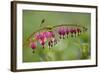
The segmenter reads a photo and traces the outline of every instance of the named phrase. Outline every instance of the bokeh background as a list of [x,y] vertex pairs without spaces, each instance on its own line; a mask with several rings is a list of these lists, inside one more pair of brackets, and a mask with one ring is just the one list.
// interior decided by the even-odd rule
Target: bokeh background
[[[36,53],[32,53],[32,49],[29,47],[23,46],[23,62],[34,62],[51,61],[56,61],[73,60],[79,60],[90,59],[91,55],[90,51],[91,51],[90,43],[92,42],[90,41],[91,33],[90,35],[91,29],[91,14],[89,13],[67,12],[61,12],[45,11],[28,10],[23,10],[23,43],[25,43],[27,38],[35,31],[43,27],[50,26],[58,25],[63,24],[77,24],[88,28],[88,30],[80,35],[81,36],[73,37],[73,38],[71,37],[63,39],[65,40],[61,39],[59,43],[50,49],[46,47],[46,48],[43,49],[41,45],[39,44],[38,43],[38,47],[35,52]],[[45,21],[40,28],[40,24],[42,19],[45,19]]]

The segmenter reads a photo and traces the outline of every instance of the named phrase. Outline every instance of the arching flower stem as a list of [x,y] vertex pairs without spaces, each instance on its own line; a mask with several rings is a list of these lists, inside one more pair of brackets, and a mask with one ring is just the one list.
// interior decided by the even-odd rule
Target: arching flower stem
[[[75,38],[77,33],[79,35],[82,31],[86,31],[88,29],[84,27],[79,25],[71,24],[61,24],[63,25],[58,25],[50,27],[45,27],[38,30],[37,30],[30,35],[27,39],[26,42],[30,43],[30,38],[32,40],[35,42],[40,42],[40,43],[44,49],[44,47],[47,40],[48,41],[48,45],[49,47],[53,47],[53,45],[57,44],[57,41],[55,35],[52,30],[57,29],[59,29],[54,31],[58,31],[58,33],[61,40],[63,38],[64,40],[66,34],[68,39],[69,34],[73,37],[75,34]],[[32,37],[35,37],[35,39],[33,40]]]

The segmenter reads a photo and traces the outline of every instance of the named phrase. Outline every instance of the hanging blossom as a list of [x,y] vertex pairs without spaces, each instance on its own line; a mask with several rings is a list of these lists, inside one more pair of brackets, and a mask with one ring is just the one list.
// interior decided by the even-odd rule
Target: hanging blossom
[[62,27],[59,27],[58,32],[60,36],[60,40],[62,37],[64,39],[66,32],[66,28]]
[[53,46],[54,43],[55,45],[56,41],[55,36],[53,32],[51,31],[44,31],[39,33],[38,34],[37,32],[35,36],[37,40],[41,45],[42,45],[43,49],[46,43],[47,41],[48,43],[49,48]]
[[[37,43],[41,43],[40,44],[44,49],[47,45],[48,47],[50,48],[57,44],[58,42],[58,41],[57,37],[59,37],[59,39],[64,39],[65,37],[69,38],[67,37],[74,37],[78,36],[83,32],[87,30],[87,28],[81,26],[75,25],[71,25],[61,24],[63,25],[59,25],[51,27],[46,27],[36,31],[37,32],[32,33],[31,37],[30,35],[28,39],[29,40],[29,39],[32,41],[29,41],[29,46],[31,48],[34,50],[38,47],[37,44]],[[58,36],[56,36],[57,34]],[[46,46],[46,42],[47,44]],[[32,39],[33,38],[35,39]]]

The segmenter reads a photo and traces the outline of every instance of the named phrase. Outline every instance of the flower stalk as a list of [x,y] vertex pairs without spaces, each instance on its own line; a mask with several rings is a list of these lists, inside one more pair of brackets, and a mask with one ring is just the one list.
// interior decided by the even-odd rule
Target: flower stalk
[[[27,41],[30,46],[28,46],[34,50],[38,47],[37,45],[38,41],[42,47],[45,48],[46,44],[47,43],[48,43],[48,47],[50,48],[56,45],[58,41],[57,37],[59,36],[59,39],[65,39],[67,35],[67,38],[71,36],[71,37],[75,37],[80,35],[82,32],[87,31],[87,28],[84,27],[79,25],[71,24],[60,24],[62,25],[58,25],[50,27],[45,27],[38,30],[37,30],[30,35],[26,41]],[[42,24],[44,21],[43,19]]]

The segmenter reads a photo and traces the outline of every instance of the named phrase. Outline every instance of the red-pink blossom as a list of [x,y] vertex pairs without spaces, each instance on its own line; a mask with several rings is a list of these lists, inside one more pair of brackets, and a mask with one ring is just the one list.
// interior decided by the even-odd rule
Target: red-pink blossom
[[30,46],[32,49],[36,49],[37,46],[36,43],[32,42],[31,41]]

